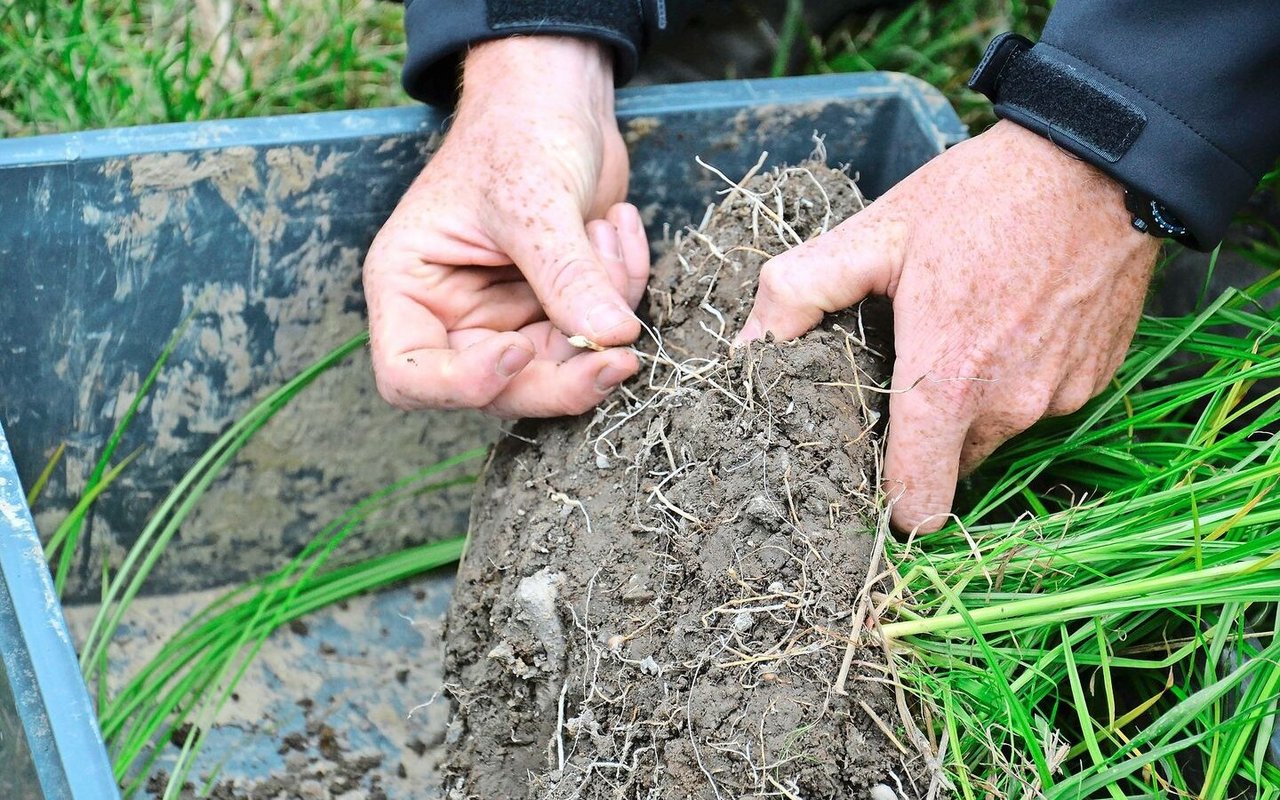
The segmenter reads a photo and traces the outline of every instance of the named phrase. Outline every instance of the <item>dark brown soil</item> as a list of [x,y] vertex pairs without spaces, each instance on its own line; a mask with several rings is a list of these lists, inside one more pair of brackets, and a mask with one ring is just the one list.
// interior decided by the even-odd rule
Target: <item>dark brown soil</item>
[[746,317],[764,258],[814,234],[861,208],[862,200],[845,174],[811,165],[762,176],[730,195],[700,232],[687,232],[653,270],[647,312],[662,343],[642,346],[644,370],[593,417],[521,422],[497,447],[473,503],[470,549],[460,570],[447,625],[445,680],[453,705],[445,791],[448,798],[610,798],[914,798],[907,757],[885,733],[902,725],[881,652],[848,645],[867,614],[863,599],[881,517],[876,488],[882,394],[868,389],[882,382],[886,363],[863,343],[888,338],[855,310],[829,319],[797,343],[757,345],[730,354],[728,343]]

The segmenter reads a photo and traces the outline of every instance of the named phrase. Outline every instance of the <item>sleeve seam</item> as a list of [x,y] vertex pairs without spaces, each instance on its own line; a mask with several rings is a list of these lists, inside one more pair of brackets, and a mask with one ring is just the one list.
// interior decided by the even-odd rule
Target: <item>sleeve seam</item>
[[1145,100],[1163,111],[1194,134],[1217,152],[1226,158],[1246,176],[1252,180],[1256,181],[1256,176],[1232,155],[1217,144],[1193,125],[1178,114],[1150,96],[1140,88],[1064,48],[1042,40],[1039,44],[1075,59],[1087,65],[1116,82],[1126,87],[1139,95]]

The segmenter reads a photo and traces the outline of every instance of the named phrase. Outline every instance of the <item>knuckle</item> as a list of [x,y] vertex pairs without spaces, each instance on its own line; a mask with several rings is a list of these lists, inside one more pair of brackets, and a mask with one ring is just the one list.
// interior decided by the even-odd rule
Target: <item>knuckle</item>
[[1073,413],[1086,405],[1096,394],[1092,387],[1083,383],[1074,383],[1061,388],[1046,412],[1046,416],[1063,416]]
[[1114,386],[1120,385],[1114,371],[1109,371],[1096,377],[1091,389],[1091,398],[1101,394]]
[[461,408],[484,408],[492,404],[495,398],[495,394],[488,381],[480,380],[474,378],[458,380],[455,376],[449,376],[453,379],[447,381],[448,390],[437,407],[454,409]]
[[766,263],[761,270],[759,281],[758,294],[765,300],[774,304],[785,306],[793,305],[798,294],[794,279],[795,272],[784,257],[778,256]]
[[416,410],[420,406],[410,398],[399,381],[395,380],[387,375],[386,370],[377,370],[375,374],[375,384],[378,392],[382,399],[394,408],[405,411]]
[[1049,414],[1051,407],[1052,393],[1044,387],[1036,386],[1015,393],[1003,410],[1005,425],[1010,432],[1010,436],[1029,428]]
[[550,396],[526,409],[526,413],[531,416],[543,417],[562,416],[579,416],[594,407],[598,399],[598,395],[592,391],[588,390],[571,394],[565,393],[560,393]]
[[1127,355],[1127,349],[1108,355],[1101,370],[1097,373],[1094,383],[1094,395],[1099,394],[1107,387],[1123,365]]
[[391,229],[392,221],[388,222],[375,237],[365,255],[362,265],[362,271],[366,281],[375,281],[389,270],[389,265],[392,260],[391,256],[394,246],[392,241],[395,237]]
[[485,405],[479,407],[479,410],[486,415],[506,421],[511,421],[532,415],[525,412],[507,402],[499,395],[499,398]]
[[549,284],[550,295],[555,301],[564,302],[581,295],[586,290],[594,289],[598,281],[597,269],[593,260],[582,256],[572,255],[559,259],[550,266],[551,278]]
[[599,401],[600,396],[598,392],[593,391],[576,394],[571,397],[562,398],[563,413],[572,416],[577,416],[585,413],[593,409]]

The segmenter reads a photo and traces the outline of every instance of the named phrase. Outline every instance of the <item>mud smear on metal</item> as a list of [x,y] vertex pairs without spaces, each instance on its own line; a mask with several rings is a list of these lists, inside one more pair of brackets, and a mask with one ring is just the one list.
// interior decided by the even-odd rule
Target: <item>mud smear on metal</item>
[[[191,774],[188,798],[215,773],[218,781],[209,797],[224,799],[275,797],[299,798],[336,796],[414,800],[437,797],[448,706],[439,695],[442,616],[451,585],[451,575],[437,574],[416,578],[399,587],[321,610],[277,631],[267,640],[232,696],[209,727],[205,749]],[[111,644],[109,683],[116,692],[191,616],[220,596],[222,590],[206,590],[157,598],[140,598],[130,609],[129,624]],[[165,742],[150,783],[151,794],[162,795],[184,737]],[[83,636],[92,622],[94,607],[70,607],[66,613],[74,635]]]
[[[92,520],[89,552],[77,565],[68,588],[72,598],[95,595],[103,562],[118,565],[154,506],[203,449],[262,397],[365,327],[359,277],[363,250],[381,220],[345,217],[339,199],[351,177],[340,173],[349,155],[313,145],[266,148],[233,147],[202,153],[153,154],[106,161],[100,170],[118,186],[117,208],[84,207],[87,236],[102,236],[112,257],[103,279],[114,283],[114,296],[131,306],[149,292],[181,309],[172,317],[189,322],[184,335],[148,397],[120,456],[138,446],[142,454],[101,502]],[[154,573],[147,592],[194,589],[260,574],[298,550],[312,533],[355,501],[416,469],[493,439],[498,426],[479,414],[405,414],[390,408],[377,396],[367,355],[363,351],[321,377],[260,432],[206,496]],[[73,313],[59,324],[82,338],[54,368],[78,393],[73,430],[102,432],[121,417],[151,364],[122,367],[116,355],[124,338],[139,336],[128,318],[113,317],[112,327],[98,330]],[[424,497],[369,527],[380,532],[352,542],[349,559],[461,532],[465,527],[467,493],[462,489]],[[61,492],[84,485],[100,452],[101,439],[71,440],[52,493],[55,503],[37,516],[41,530],[52,531],[70,503]],[[381,143],[377,150],[389,174],[410,149],[431,148],[434,139]],[[205,280],[184,253],[219,254],[242,261],[238,272],[218,263]],[[129,345],[158,355],[164,338]],[[175,286],[171,274],[197,275]]]

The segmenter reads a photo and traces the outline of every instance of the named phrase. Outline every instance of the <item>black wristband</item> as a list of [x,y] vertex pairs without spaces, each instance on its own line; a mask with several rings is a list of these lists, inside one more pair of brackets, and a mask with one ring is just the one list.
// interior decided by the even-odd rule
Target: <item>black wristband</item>
[[533,0],[527,3],[508,0],[458,0],[454,2],[436,2],[432,0],[407,0],[405,22],[408,48],[402,81],[407,92],[415,98],[432,104],[448,106],[456,102],[461,62],[467,48],[480,42],[518,35],[551,35],[570,36],[598,41],[612,49],[616,83],[625,83],[636,71],[639,53],[650,31],[638,0],[603,0],[599,3],[580,0]]

